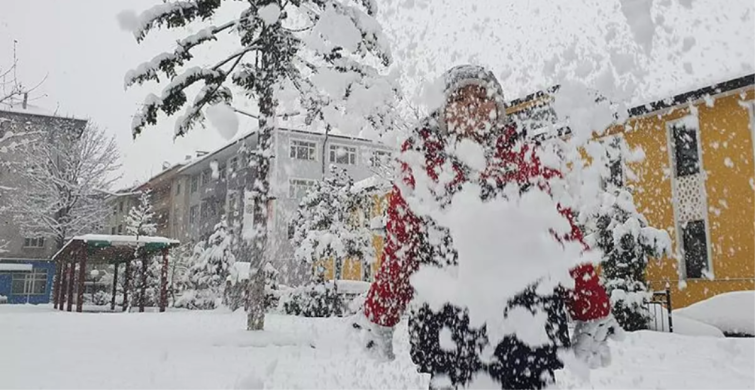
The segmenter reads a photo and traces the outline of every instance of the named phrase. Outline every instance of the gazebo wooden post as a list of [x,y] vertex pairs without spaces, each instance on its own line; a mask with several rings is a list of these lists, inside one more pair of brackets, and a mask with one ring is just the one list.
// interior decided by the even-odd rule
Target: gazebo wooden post
[[61,277],[62,279],[59,294],[58,303],[59,301],[58,309],[62,311],[66,302],[67,295],[68,277],[67,273],[69,265],[65,258],[62,258],[62,268]]
[[112,287],[111,302],[111,311],[115,311],[115,306],[117,290],[118,274],[119,263],[115,263],[114,266],[114,274]]
[[147,276],[148,260],[147,262],[148,257],[145,250],[141,256],[141,284],[140,293],[139,312],[144,312],[144,306],[146,299]]
[[125,268],[123,297],[122,310],[125,311],[128,309],[128,293],[130,288],[131,268],[131,263],[129,259],[125,264]]
[[66,296],[67,294],[66,311],[71,312],[72,310],[74,281],[75,261],[75,251],[73,256],[70,260],[68,267],[67,278],[67,291]]
[[56,269],[54,278],[53,289],[53,295],[54,309],[57,309],[59,304],[59,294],[61,281],[62,269],[62,263],[60,258],[56,260]]
[[79,274],[77,286],[77,305],[76,312],[82,312],[83,308],[83,302],[85,283],[85,273],[88,254],[87,242],[83,242],[82,253],[80,257],[79,264]]
[[168,264],[168,247],[162,249],[162,263],[160,279],[160,296],[159,311],[163,313],[166,309],[167,303],[167,286]]

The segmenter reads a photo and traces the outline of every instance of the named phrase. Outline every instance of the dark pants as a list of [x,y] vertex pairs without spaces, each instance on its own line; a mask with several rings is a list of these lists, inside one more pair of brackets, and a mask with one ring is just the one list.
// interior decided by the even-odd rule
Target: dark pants
[[[482,351],[489,343],[484,327],[476,329],[469,326],[469,319],[466,311],[448,304],[439,312],[433,312],[426,304],[413,312],[409,325],[412,359],[417,366],[420,372],[430,373],[433,377],[447,376],[454,387],[469,383],[477,372],[485,372],[505,389],[541,389],[553,383],[555,370],[561,369],[563,365],[557,355],[558,349],[569,345],[569,337],[563,299],[560,294],[539,297],[532,288],[520,294],[510,301],[503,315],[512,307],[521,306],[531,311],[542,310],[547,314],[546,332],[550,340],[549,344],[534,348],[524,343],[513,335],[505,337],[495,348],[494,356],[484,363],[480,357]],[[442,349],[440,339],[442,329],[447,327],[453,341],[451,349],[447,344]]]

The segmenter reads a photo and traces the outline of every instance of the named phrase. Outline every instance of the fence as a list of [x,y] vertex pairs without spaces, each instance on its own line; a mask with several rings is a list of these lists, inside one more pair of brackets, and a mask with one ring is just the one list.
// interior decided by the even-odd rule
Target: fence
[[[660,331],[667,331],[673,334],[672,305],[671,296],[669,287],[664,290],[653,292],[651,300],[647,304],[648,313],[650,314],[653,327],[650,328]],[[666,313],[663,312],[665,308]]]

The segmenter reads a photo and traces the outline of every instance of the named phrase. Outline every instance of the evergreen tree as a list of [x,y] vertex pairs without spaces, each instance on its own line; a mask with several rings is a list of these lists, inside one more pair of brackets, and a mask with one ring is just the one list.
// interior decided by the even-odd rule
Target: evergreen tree
[[632,194],[621,186],[623,181],[618,177],[621,173],[621,156],[626,155],[628,148],[624,141],[618,139],[606,146],[608,164],[604,179],[605,190],[602,194],[597,208],[590,213],[586,227],[588,244],[592,247],[598,248],[603,252],[602,263],[602,280],[611,299],[613,315],[624,329],[630,331],[647,329],[649,318],[647,304],[652,295],[646,282],[646,270],[649,257],[657,258],[669,253],[671,244],[667,232],[649,226],[644,216],[637,211]]
[[194,247],[193,263],[189,271],[187,287],[176,305],[194,309],[211,309],[216,308],[223,295],[223,291],[231,268],[235,262],[235,258],[231,250],[233,236],[229,233],[226,221],[222,220],[215,227],[214,231],[205,243],[199,243]]
[[[225,23],[207,27],[181,40],[173,51],[160,54],[126,74],[126,86],[166,77],[170,81],[160,96],[150,94],[132,122],[132,130],[135,137],[149,124],[156,124],[159,110],[171,116],[188,103],[188,108],[176,123],[176,136],[182,135],[205,120],[203,110],[208,105],[223,104],[232,105],[235,96],[251,97],[259,111],[259,129],[258,148],[254,152],[250,164],[255,170],[257,180],[249,184],[247,190],[253,193],[254,233],[246,238],[248,255],[255,270],[261,268],[267,242],[267,214],[271,137],[281,96],[285,96],[306,114],[306,124],[316,120],[323,121],[343,131],[360,131],[372,127],[378,131],[391,126],[393,111],[392,105],[397,89],[371,65],[388,66],[391,61],[386,40],[376,19],[377,5],[373,0],[251,0],[242,5],[243,10]],[[157,28],[182,29],[192,22],[208,22],[221,13],[240,6],[240,2],[227,0],[185,0],[157,5],[138,15],[120,14],[121,26],[131,28],[138,42],[143,41],[148,33]],[[250,279],[247,330],[258,330],[264,328],[263,272],[252,272],[256,277]],[[235,45],[224,44],[230,49],[213,65],[188,67],[196,48],[208,45],[227,34],[238,40]],[[200,82],[204,84],[191,101],[187,96],[187,89]]]
[[[132,298],[129,302],[131,306],[141,306],[141,300],[144,299],[143,306],[155,306],[159,297],[160,275],[161,262],[151,256],[145,259],[139,257],[139,250],[137,249],[134,256],[139,258],[131,263],[132,280],[130,294]],[[126,230],[127,234],[138,237],[149,236],[154,236],[158,230],[154,221],[154,214],[151,202],[151,190],[145,190],[140,193],[139,198],[139,203],[130,209],[128,214],[125,219]],[[142,275],[143,268],[142,261],[147,261],[145,295],[143,298],[141,293],[144,282]]]
[[364,219],[359,217],[360,194],[354,192],[354,182],[345,170],[331,166],[331,176],[321,182],[317,182],[302,200],[293,223],[294,234],[291,241],[295,249],[295,260],[311,263],[326,259],[334,259],[335,279],[340,279],[345,258],[362,259],[365,267],[375,256],[372,244],[372,233]]
[[151,190],[145,190],[140,193],[138,205],[130,209],[129,213],[125,219],[126,229],[127,234],[135,236],[152,236],[156,234],[157,230],[156,224],[154,221],[154,214],[151,203]]

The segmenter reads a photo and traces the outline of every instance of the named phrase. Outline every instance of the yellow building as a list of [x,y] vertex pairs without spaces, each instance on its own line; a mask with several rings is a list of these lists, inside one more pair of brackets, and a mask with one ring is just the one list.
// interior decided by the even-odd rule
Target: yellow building
[[[755,75],[749,75],[630,109],[630,119],[607,130],[604,137],[622,136],[631,147],[641,147],[646,156],[642,162],[629,164],[628,168],[636,174],[636,180],[630,181],[625,176],[619,180],[630,188],[638,210],[644,214],[651,226],[666,230],[672,239],[672,257],[650,261],[646,276],[653,290],[662,290],[669,284],[674,308],[683,307],[723,292],[755,289],[755,145],[753,141],[755,100]],[[547,106],[551,91],[535,94],[509,104],[509,114],[524,123],[537,113],[539,121],[553,112]]]

